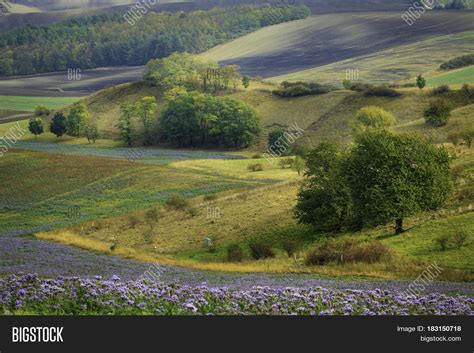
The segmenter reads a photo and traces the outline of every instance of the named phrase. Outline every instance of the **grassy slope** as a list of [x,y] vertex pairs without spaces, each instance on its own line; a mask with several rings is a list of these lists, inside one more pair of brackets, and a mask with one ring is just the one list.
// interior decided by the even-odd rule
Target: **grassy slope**
[[433,13],[426,13],[411,27],[406,25],[400,18],[400,13],[336,14],[313,16],[307,19],[286,24],[268,27],[226,44],[214,48],[203,54],[203,57],[227,63],[236,63],[242,66],[244,72],[255,75],[261,75],[275,81],[292,80],[314,80],[324,82],[341,82],[345,77],[345,69],[360,69],[362,80],[376,82],[406,79],[416,74],[436,69],[444,60],[472,51],[472,46],[474,13],[444,11]]
[[[274,81],[314,80],[320,82],[340,83],[346,76],[346,69],[358,69],[360,74],[360,81],[380,83],[384,82],[405,81],[414,82],[414,77],[421,73],[436,74],[439,65],[449,59],[472,52],[472,45],[474,38],[474,31],[469,31],[457,34],[445,35],[431,39],[423,40],[413,44],[402,45],[370,54],[335,62],[328,65],[270,78]],[[464,83],[468,81],[456,82],[455,83]],[[439,48],[443,48],[442,52]]]
[[33,111],[39,105],[43,105],[50,109],[58,109],[70,104],[78,100],[78,98],[72,97],[36,97],[14,96],[0,96],[0,108],[3,109],[15,110],[24,111]]
[[474,83],[474,66],[469,66],[464,68],[463,68],[441,73],[427,78],[427,86],[430,87],[446,84],[452,86],[458,86],[466,83],[470,84]]
[[[298,186],[295,172],[281,171],[277,174],[288,181],[262,189],[246,192],[227,192],[214,200],[203,202],[202,197],[193,200],[194,216],[182,211],[162,211],[161,216],[153,230],[151,241],[146,241],[143,235],[149,228],[144,219],[144,211],[133,213],[141,222],[134,228],[130,228],[128,215],[102,221],[99,228],[90,221],[70,230],[39,234],[39,237],[63,242],[86,248],[107,252],[110,245],[116,242],[118,255],[145,260],[153,260],[171,264],[207,269],[235,271],[315,272],[327,274],[370,275],[388,278],[408,278],[416,276],[428,262],[436,261],[447,269],[442,278],[454,280],[472,279],[469,274],[474,269],[470,260],[474,249],[474,218],[472,214],[474,198],[474,149],[456,147],[458,157],[453,164],[456,170],[456,192],[446,208],[436,212],[418,215],[405,221],[409,231],[400,236],[393,236],[392,224],[354,234],[346,233],[341,236],[364,241],[378,239],[393,248],[394,257],[386,262],[373,265],[358,264],[309,268],[303,265],[304,255],[321,238],[321,234],[316,233],[309,228],[297,225],[292,213]],[[263,261],[246,261],[242,264],[225,262],[226,246],[233,243],[241,243],[246,250],[249,240],[261,237],[270,242],[277,252],[277,258]],[[469,234],[470,239],[466,247],[441,251],[436,247],[435,238],[441,234],[451,234],[462,229]],[[242,163],[250,163],[254,160],[241,161],[214,161],[207,172],[225,175],[239,175],[243,172]],[[287,238],[295,238],[298,244],[297,260],[288,259],[282,250],[282,241]],[[184,170],[202,170],[204,161],[174,163],[174,167]],[[204,236],[213,238],[217,247],[216,252],[209,253],[203,246]],[[276,172],[266,164],[262,177],[274,177]],[[219,210],[216,218],[209,214],[211,210]]]
[[[179,193],[189,198],[230,189],[251,187],[260,184],[256,181],[247,181],[201,173],[192,173],[163,166],[135,163],[124,160],[89,156],[69,156],[65,159],[64,155],[29,151],[9,150],[0,160],[0,174],[2,182],[0,189],[2,195],[0,221],[0,231],[26,229],[38,226],[64,226],[96,218],[121,214],[144,208],[161,206],[170,194]],[[80,206],[82,215],[80,219],[67,219],[68,208],[73,206]],[[31,174],[35,174],[35,178],[30,178]]]

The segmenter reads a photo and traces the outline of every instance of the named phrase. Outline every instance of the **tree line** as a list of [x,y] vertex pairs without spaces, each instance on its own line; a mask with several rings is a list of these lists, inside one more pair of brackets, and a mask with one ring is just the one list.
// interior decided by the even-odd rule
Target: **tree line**
[[215,8],[208,11],[198,11],[187,13],[149,13],[132,26],[125,21],[121,15],[100,15],[70,19],[59,23],[40,26],[28,26],[9,32],[0,34],[0,75],[19,75],[58,71],[63,71],[69,68],[89,69],[104,66],[128,66],[143,65],[153,58],[164,58],[175,52],[183,52],[198,53],[264,26],[305,18],[311,13],[306,6],[260,7],[249,5],[243,5],[228,9]]

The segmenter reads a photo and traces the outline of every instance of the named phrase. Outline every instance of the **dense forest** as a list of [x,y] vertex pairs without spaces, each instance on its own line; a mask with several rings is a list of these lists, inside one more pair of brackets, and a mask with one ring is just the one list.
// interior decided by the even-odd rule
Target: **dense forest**
[[104,66],[143,65],[151,59],[165,57],[175,52],[183,52],[196,53],[255,30],[261,27],[307,17],[311,12],[306,6],[260,7],[244,5],[229,9],[216,8],[209,11],[198,11],[187,13],[149,13],[133,25],[128,24],[121,15],[103,15],[70,19],[60,23],[43,26],[30,26],[0,35],[0,76],[29,74],[58,71],[74,68],[86,69]]

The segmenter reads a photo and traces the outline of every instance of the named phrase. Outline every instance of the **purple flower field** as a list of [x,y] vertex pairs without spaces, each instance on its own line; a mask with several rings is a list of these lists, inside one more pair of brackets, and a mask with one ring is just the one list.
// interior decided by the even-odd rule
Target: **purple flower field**
[[103,315],[232,315],[464,315],[474,315],[474,298],[463,296],[454,297],[435,293],[418,296],[387,290],[376,289],[368,290],[349,289],[343,290],[315,287],[297,288],[253,287],[249,289],[232,289],[221,287],[194,286],[145,282],[122,282],[118,276],[113,276],[109,281],[98,276],[94,279],[83,279],[76,277],[58,277],[54,279],[41,279],[35,274],[9,275],[0,281],[0,312],[4,314],[41,314],[78,315],[82,314]]

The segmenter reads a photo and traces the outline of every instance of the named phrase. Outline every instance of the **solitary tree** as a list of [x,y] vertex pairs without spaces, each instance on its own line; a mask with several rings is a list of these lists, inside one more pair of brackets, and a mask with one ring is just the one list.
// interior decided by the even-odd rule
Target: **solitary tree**
[[353,125],[353,129],[356,134],[361,133],[368,130],[378,130],[385,129],[389,127],[395,123],[395,119],[393,115],[380,107],[374,106],[368,106],[362,108],[357,112],[356,117],[355,123]]
[[243,76],[242,81],[242,85],[243,85],[245,89],[249,87],[250,83],[250,80],[248,76]]
[[386,131],[371,131],[357,136],[356,145],[350,154],[345,169],[346,180],[351,192],[355,216],[359,225],[379,225],[394,220],[397,234],[403,232],[403,219],[423,210],[432,210],[440,207],[447,199],[450,193],[450,158],[445,148],[438,148],[415,135],[396,135]]
[[50,126],[50,132],[54,134],[58,137],[62,137],[67,131],[67,120],[63,113],[59,112],[57,112],[52,119]]
[[127,103],[123,103],[120,108],[122,113],[120,118],[116,126],[119,130],[120,139],[125,142],[130,147],[132,143],[134,138],[134,132],[133,119],[136,113],[136,108],[131,104]]
[[29,120],[29,124],[28,127],[30,132],[35,135],[35,139],[37,139],[37,135],[38,135],[42,134],[44,130],[43,127],[43,121],[41,118],[37,117],[36,118],[32,118]]
[[285,131],[283,129],[279,128],[273,130],[269,133],[268,140],[268,146],[270,147],[275,145],[275,142],[284,137],[284,135]]
[[421,90],[422,89],[426,86],[426,80],[421,74],[419,75],[418,75],[416,79],[416,83],[417,87]]

